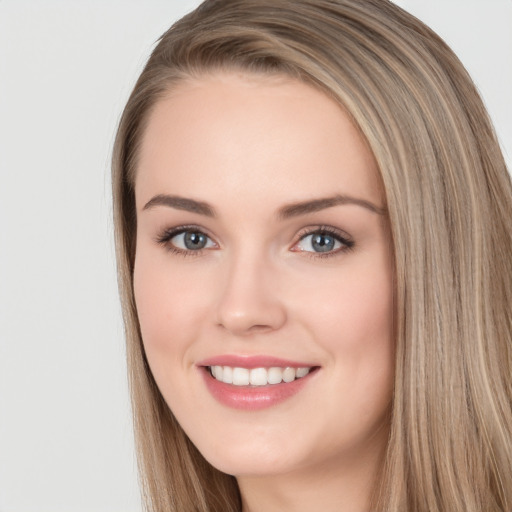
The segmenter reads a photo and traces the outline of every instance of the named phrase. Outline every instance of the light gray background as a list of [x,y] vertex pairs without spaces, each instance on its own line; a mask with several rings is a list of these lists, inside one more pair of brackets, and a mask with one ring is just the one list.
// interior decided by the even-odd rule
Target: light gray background
[[[199,0],[181,1],[49,1],[0,0],[0,512],[140,512],[125,373],[123,332],[117,295],[113,248],[109,178],[109,161],[114,131],[121,109],[157,37],[176,19],[197,5]],[[512,0],[400,0],[400,4],[438,31],[456,51],[474,78],[491,113],[510,167],[512,146]]]

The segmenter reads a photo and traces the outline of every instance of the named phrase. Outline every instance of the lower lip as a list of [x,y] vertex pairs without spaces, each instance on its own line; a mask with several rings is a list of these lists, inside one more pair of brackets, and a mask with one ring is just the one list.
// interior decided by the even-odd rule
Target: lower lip
[[217,380],[211,375],[208,368],[202,367],[202,372],[207,387],[214,398],[222,404],[231,408],[245,410],[259,410],[271,407],[284,401],[298,393],[309,381],[313,373],[316,373],[316,368],[311,371],[304,377],[295,380],[289,383],[284,383],[262,386],[235,386],[231,384],[227,384]]

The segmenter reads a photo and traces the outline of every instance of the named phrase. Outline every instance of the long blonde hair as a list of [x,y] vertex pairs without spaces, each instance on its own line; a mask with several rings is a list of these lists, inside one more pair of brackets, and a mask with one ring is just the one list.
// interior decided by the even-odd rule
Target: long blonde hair
[[200,7],[179,21],[162,36],[132,92],[121,119],[113,153],[113,185],[118,266],[128,348],[128,362],[141,481],[147,508],[151,512],[240,511],[240,499],[235,479],[214,469],[190,442],[165,403],[153,379],[144,354],[132,288],[136,226],[134,184],[140,141],[151,109],[176,82],[211,71],[234,68],[262,74],[286,74],[319,88],[342,105],[368,142],[381,171],[394,243],[396,278],[396,375],[390,434],[385,462],[374,492],[372,511],[406,512],[506,512],[512,508],[512,186],[495,134],[479,95],[461,63],[441,39],[418,20],[386,0],[206,0]]

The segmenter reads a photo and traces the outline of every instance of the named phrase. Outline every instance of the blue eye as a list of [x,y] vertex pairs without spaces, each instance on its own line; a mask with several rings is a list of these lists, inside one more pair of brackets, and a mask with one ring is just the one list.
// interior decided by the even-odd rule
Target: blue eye
[[328,255],[336,253],[341,250],[353,247],[354,243],[350,240],[344,237],[339,234],[324,230],[318,230],[304,235],[295,246],[295,250]]
[[174,236],[171,239],[172,244],[181,249],[186,249],[190,251],[197,251],[204,248],[208,246],[208,238],[205,234],[198,231],[185,231]]
[[201,250],[205,249],[218,248],[217,244],[207,235],[200,229],[191,226],[190,228],[184,226],[164,231],[160,236],[156,238],[156,241],[170,251],[178,254],[185,255],[200,254]]

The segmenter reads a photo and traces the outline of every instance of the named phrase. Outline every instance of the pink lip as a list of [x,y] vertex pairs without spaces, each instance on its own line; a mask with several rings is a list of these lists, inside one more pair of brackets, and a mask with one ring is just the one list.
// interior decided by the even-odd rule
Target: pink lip
[[318,366],[304,377],[295,380],[289,383],[284,383],[262,386],[236,386],[220,382],[211,376],[208,366],[227,366],[248,368],[291,367],[297,368],[315,366],[307,363],[299,363],[267,356],[246,356],[224,355],[207,359],[197,365],[203,376],[206,386],[214,398],[222,404],[231,408],[252,411],[264,409],[278,404],[290,398],[299,392],[317,372]]
[[286,367],[291,367],[295,368],[304,367],[311,367],[316,365],[305,362],[299,362],[263,355],[254,356],[234,355],[222,355],[209,358],[198,363],[197,366],[224,366],[239,367],[251,369],[255,368]]

